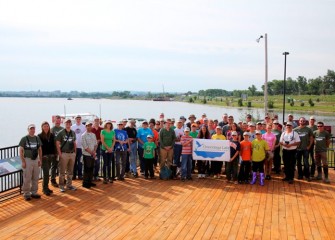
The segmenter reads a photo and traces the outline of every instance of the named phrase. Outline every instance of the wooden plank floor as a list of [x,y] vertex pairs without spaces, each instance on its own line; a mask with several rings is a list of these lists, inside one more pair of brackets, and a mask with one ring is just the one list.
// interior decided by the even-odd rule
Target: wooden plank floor
[[[204,179],[183,182],[175,180],[168,181],[127,178],[125,182],[117,182],[105,185],[99,182],[97,187],[90,190],[81,187],[79,181],[75,181],[74,185],[78,187],[77,191],[61,193],[55,188],[53,196],[48,197],[43,195],[41,200],[33,199],[27,203],[21,196],[0,203],[0,239],[334,239],[335,227],[335,184],[326,184],[319,182],[296,181],[293,185],[281,181],[281,176],[276,176],[270,181],[266,181],[264,188],[258,185],[235,185],[226,183],[224,179]],[[330,169],[330,179],[335,182],[335,171]]]

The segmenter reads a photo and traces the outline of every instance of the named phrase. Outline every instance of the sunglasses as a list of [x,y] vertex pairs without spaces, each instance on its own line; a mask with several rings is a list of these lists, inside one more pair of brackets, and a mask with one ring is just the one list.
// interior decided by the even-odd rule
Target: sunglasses
[[316,126],[319,128],[324,127],[322,126]]

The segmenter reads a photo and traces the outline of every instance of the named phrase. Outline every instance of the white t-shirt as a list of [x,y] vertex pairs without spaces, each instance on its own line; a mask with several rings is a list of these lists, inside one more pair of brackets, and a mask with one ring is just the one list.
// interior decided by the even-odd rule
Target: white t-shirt
[[[289,142],[289,144],[300,142],[300,138],[298,133],[293,131],[289,133],[288,134],[285,130],[280,137],[280,142],[284,144],[287,142]],[[282,145],[283,149],[289,150],[293,150],[297,148],[299,146],[290,146],[289,148],[284,145]]]
[[86,127],[82,124],[78,125],[77,124],[73,124],[71,127],[71,131],[72,130],[75,132],[76,136],[76,140],[77,148],[82,148],[82,138],[81,138],[83,133],[86,131]]
[[175,144],[179,144],[179,145],[181,144],[180,141],[182,135],[183,137],[184,133],[183,128],[177,129],[179,128],[175,128],[174,131],[176,136],[176,140]]

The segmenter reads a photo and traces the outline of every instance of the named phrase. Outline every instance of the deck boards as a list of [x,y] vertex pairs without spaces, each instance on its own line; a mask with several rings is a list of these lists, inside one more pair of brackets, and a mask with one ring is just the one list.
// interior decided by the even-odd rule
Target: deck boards
[[[274,176],[273,180],[267,181],[264,187],[257,185],[235,185],[227,182],[223,179],[196,179],[184,182],[174,180],[168,181],[127,178],[125,182],[115,182],[111,184],[103,184],[99,181],[97,187],[90,190],[81,187],[79,181],[75,181],[74,185],[78,187],[78,191],[69,191],[63,194],[56,189],[54,195],[49,197],[43,195],[41,200],[25,201],[19,196],[0,203],[0,239],[172,239],[324,239],[332,239],[335,231],[335,184],[328,185],[318,182],[295,181],[294,186],[281,181],[281,176]],[[330,170],[330,179],[335,181],[335,171]]]

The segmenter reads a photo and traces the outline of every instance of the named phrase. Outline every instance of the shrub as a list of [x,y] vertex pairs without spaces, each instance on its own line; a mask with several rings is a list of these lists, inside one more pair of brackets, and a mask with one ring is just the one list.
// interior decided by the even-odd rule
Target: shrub
[[241,107],[243,106],[243,102],[241,98],[239,99],[238,100],[238,106]]
[[301,102],[300,105],[302,108],[304,106],[304,102]]
[[273,109],[274,107],[274,103],[271,99],[269,102],[268,100],[268,107],[269,109]]

